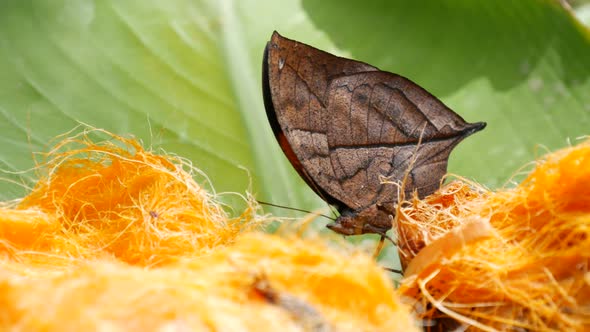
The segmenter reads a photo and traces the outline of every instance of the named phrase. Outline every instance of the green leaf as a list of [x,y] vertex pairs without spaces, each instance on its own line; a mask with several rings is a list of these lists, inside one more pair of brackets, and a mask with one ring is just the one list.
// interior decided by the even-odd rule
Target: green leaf
[[[273,29],[279,28],[292,35],[301,37],[317,34],[296,2],[261,6],[254,1],[146,1],[39,0],[5,2],[0,13],[0,127],[3,143],[0,147],[0,167],[11,174],[34,166],[32,152],[47,151],[50,139],[77,126],[80,122],[121,134],[131,134],[142,140],[146,146],[171,152],[189,159],[209,176],[216,190],[245,193],[251,181],[260,198],[291,206],[307,205],[316,198],[295,174],[279,149],[268,125],[261,97],[260,73],[262,50]],[[21,196],[25,190],[11,181],[31,186],[34,177],[29,173],[23,175],[6,175],[0,191],[0,196],[5,199]],[[330,45],[324,38],[312,38],[313,42],[325,47]]]
[[578,19],[587,26],[590,26],[590,3],[587,3],[575,9],[575,14]]
[[[31,185],[32,174],[11,174],[34,166],[32,152],[47,151],[50,139],[82,123],[119,133],[136,135],[146,146],[185,156],[206,173],[218,192],[233,191],[243,194],[251,182],[257,198],[298,208],[318,206],[318,199],[297,176],[280,151],[267,122],[260,91],[260,68],[262,51],[273,30],[332,53],[347,55],[408,77],[427,88],[469,121],[488,121],[488,128],[461,143],[451,158],[450,171],[496,187],[501,184],[522,165],[536,157],[536,144],[552,149],[567,145],[569,140],[588,133],[590,108],[590,33],[555,1],[523,0],[512,3],[433,0],[419,2],[370,0],[362,2],[328,1],[180,0],[35,0],[29,1],[4,0],[0,17],[0,168],[9,172],[0,183],[0,199],[20,197],[26,191],[8,180]],[[346,52],[337,51],[332,41]]]

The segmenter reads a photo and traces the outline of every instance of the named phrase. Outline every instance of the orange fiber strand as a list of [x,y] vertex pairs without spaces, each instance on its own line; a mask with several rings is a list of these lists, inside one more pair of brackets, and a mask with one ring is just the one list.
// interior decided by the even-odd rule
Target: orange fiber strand
[[[114,255],[120,260],[133,264],[148,265],[160,264],[183,255],[201,254],[219,245],[231,241],[245,226],[246,215],[230,220],[219,204],[209,203],[215,198],[195,182],[189,165],[179,158],[156,155],[144,150],[136,141],[116,136],[111,140],[96,145],[85,135],[62,140],[47,156],[41,178],[30,194],[17,205],[16,211],[39,210],[53,218],[53,227],[59,228],[60,232],[38,239],[32,244],[34,249],[50,247],[54,250],[66,251],[74,257],[92,257],[97,251]],[[15,241],[26,241],[19,237]]]
[[590,141],[558,151],[542,158],[528,177],[517,188],[491,192],[460,181],[452,182],[425,200],[416,199],[400,208],[398,228],[401,258],[405,260],[406,274],[399,291],[426,325],[443,329],[450,318],[467,329],[491,331],[513,329],[537,331],[590,331],[590,274],[588,267],[590,256]]
[[[154,154],[145,150],[136,141],[96,130],[62,140],[45,157],[38,169],[40,179],[30,194],[13,204],[0,203],[0,330],[21,331],[386,331],[418,331],[408,306],[401,302],[386,272],[367,255],[351,248],[348,244],[328,242],[316,236],[300,240],[293,235],[281,237],[255,231],[256,226],[265,226],[271,219],[256,214],[254,200],[247,200],[248,205],[240,215],[231,217],[216,200],[216,196],[207,192],[194,178],[198,171],[181,158]],[[94,144],[88,136],[97,132],[109,136],[109,141]]]
[[[366,255],[340,252],[318,243],[260,233],[248,233],[239,237],[234,245],[223,247],[197,259],[185,259],[162,267],[146,269],[106,259],[86,261],[77,268],[64,273],[36,278],[15,278],[12,273],[0,270],[0,305],[3,309],[0,319],[1,326],[23,331],[40,330],[54,331],[107,329],[154,331],[170,330],[193,331],[417,331],[408,308],[400,302],[386,274]],[[271,300],[257,288],[257,283],[262,277],[279,300]],[[310,323],[323,329],[304,329]]]

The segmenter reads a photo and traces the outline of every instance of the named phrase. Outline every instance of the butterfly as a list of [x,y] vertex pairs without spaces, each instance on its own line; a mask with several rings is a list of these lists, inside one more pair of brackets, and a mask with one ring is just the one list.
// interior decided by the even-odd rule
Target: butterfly
[[365,63],[336,56],[300,42],[283,37],[275,31],[265,48],[262,69],[263,97],[268,119],[281,148],[297,172],[316,193],[328,203],[336,207],[341,215],[327,228],[345,235],[372,233],[384,235],[391,228],[399,193],[400,183],[404,181],[403,192],[407,197],[416,191],[419,197],[427,196],[439,188],[442,178],[446,174],[448,160],[451,150],[466,137],[485,128],[484,122],[468,123],[434,96],[405,77],[384,71]]

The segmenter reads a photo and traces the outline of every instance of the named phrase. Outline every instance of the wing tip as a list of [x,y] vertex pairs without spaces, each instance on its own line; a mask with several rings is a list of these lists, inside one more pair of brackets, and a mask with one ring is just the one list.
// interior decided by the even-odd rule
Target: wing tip
[[463,136],[466,136],[464,137],[471,135],[484,129],[487,125],[487,123],[485,122],[477,122],[475,123],[471,123],[467,124],[466,128],[463,132]]

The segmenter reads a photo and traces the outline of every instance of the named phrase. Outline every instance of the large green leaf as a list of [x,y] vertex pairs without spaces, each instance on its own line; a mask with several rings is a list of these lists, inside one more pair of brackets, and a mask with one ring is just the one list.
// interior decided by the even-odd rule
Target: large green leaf
[[[0,167],[10,173],[33,167],[32,151],[47,151],[49,139],[74,127],[81,122],[118,133],[135,135],[147,145],[183,156],[205,171],[218,191],[245,192],[251,177],[254,189],[261,199],[296,207],[308,207],[317,204],[317,198],[294,173],[276,144],[265,117],[260,88],[260,65],[263,46],[273,30],[334,53],[345,54],[406,76],[429,89],[469,121],[488,121],[488,129],[464,141],[452,156],[449,170],[492,186],[500,185],[521,165],[534,157],[536,143],[553,149],[567,144],[567,140],[587,133],[590,122],[589,35],[557,1],[527,0],[497,3],[460,0],[339,2],[332,0],[322,1],[186,0],[150,1],[142,0],[4,0],[0,6],[0,128],[1,132]],[[0,185],[0,198],[7,199],[23,195],[21,187],[6,182]],[[31,175],[6,175],[2,178],[18,181]],[[332,39],[345,53],[335,50]]]
[[[296,1],[273,5],[271,1],[262,7],[255,1],[100,1],[84,0],[72,1],[36,0],[32,1],[4,1],[0,9],[0,125],[3,143],[0,147],[0,167],[9,172],[15,172],[33,167],[32,152],[47,150],[49,139],[76,126],[81,122],[120,134],[133,134],[147,145],[186,157],[207,174],[218,191],[245,192],[251,179],[255,190],[268,200],[293,206],[306,205],[315,198],[297,177],[285,160],[273,137],[267,122],[261,98],[260,77],[261,56],[265,41],[276,27],[302,39],[316,34]],[[4,182],[0,195],[4,199],[23,195],[20,186]],[[19,181],[30,174],[3,176],[8,180]],[[325,47],[330,44],[324,39],[314,37],[311,41]]]
[[583,23],[587,26],[590,26],[590,2],[589,2],[582,5],[575,10],[576,17]]

